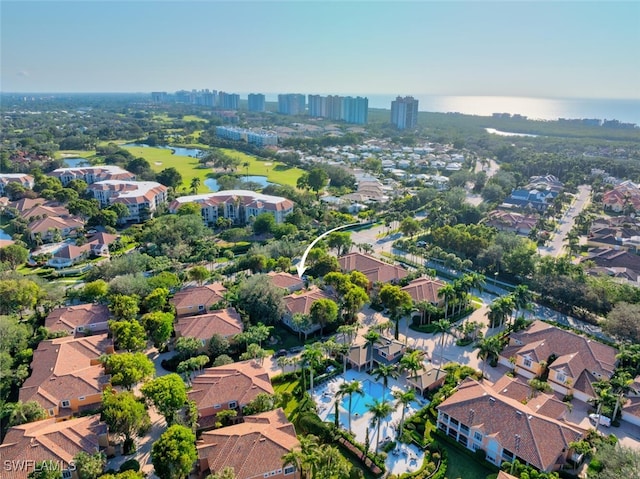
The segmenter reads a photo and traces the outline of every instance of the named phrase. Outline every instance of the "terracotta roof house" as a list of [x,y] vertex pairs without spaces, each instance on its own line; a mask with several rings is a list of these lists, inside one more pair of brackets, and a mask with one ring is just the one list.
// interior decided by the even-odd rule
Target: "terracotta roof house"
[[396,282],[408,275],[408,272],[404,268],[386,263],[371,256],[362,254],[357,252],[353,252],[338,258],[339,265],[344,272],[359,271],[365,275],[371,283],[379,282],[383,283]]
[[320,329],[320,324],[310,324],[305,330],[300,330],[293,322],[293,316],[296,314],[310,314],[313,303],[320,299],[329,299],[334,300],[334,297],[327,292],[313,285],[311,288],[305,291],[293,293],[288,295],[283,298],[286,311],[282,319],[283,323],[296,332],[303,332],[305,336]]
[[[575,398],[586,402],[595,396],[591,383],[611,377],[615,369],[617,349],[611,347],[572,332],[564,330],[540,321],[534,321],[527,329],[510,335],[509,344],[500,354],[500,363],[512,368],[515,366],[515,373],[530,378],[539,375],[542,371],[542,362],[546,363],[549,370],[548,381],[553,390],[563,394],[573,394]],[[515,358],[515,364],[510,363],[510,358]]]
[[9,206],[15,209],[20,215],[25,212],[39,205],[49,206],[53,206],[55,202],[52,202],[43,198],[22,198],[22,199],[9,203]]
[[437,428],[470,450],[481,449],[485,451],[487,460],[499,466],[502,462],[517,459],[523,463],[527,463],[540,470],[548,472],[558,470],[572,454],[569,444],[583,439],[585,431],[561,421],[541,415],[515,399],[496,393],[490,386],[468,378],[457,389],[455,393],[438,406]]
[[2,471],[2,479],[24,479],[33,472],[37,463],[44,461],[50,461],[61,466],[63,478],[72,478],[77,479],[77,474],[72,464],[74,456],[80,452],[92,454],[108,447],[108,433],[106,424],[100,422],[100,415],[96,414],[60,422],[53,418],[11,427],[8,431],[0,448],[0,456],[3,462]]
[[92,250],[90,245],[86,243],[80,246],[76,246],[75,244],[65,244],[54,252],[52,256],[47,262],[48,265],[57,268],[62,268],[69,267],[87,260],[90,257]]
[[84,409],[95,408],[101,404],[102,391],[109,383],[110,377],[104,374],[104,369],[99,361],[100,355],[113,353],[113,341],[104,334],[81,338],[65,337],[43,341],[38,346],[34,353],[31,365],[32,371],[31,375],[20,388],[19,399],[24,402],[31,400],[37,401],[52,416],[65,417]]
[[18,214],[19,216],[29,222],[46,217],[58,217],[65,218],[72,217],[68,209],[62,206],[46,205],[39,204]]
[[300,446],[294,427],[287,419],[283,410],[279,409],[243,418],[245,422],[203,433],[197,444],[198,458],[198,471],[201,477],[220,471],[226,467],[233,467],[236,479],[271,478],[282,479],[287,478],[296,479],[301,476],[294,466],[289,465],[285,466],[282,459],[284,455]]
[[623,406],[621,418],[625,421],[640,427],[640,376],[637,376],[634,381],[631,387],[631,391],[627,394],[627,400]]
[[75,218],[54,216],[54,217],[49,216],[29,223],[27,227],[30,232],[31,239],[35,239],[36,235],[40,235],[41,239],[45,242],[51,242],[54,238],[55,230],[59,231],[62,238],[65,239],[78,234],[78,231],[84,228],[84,223],[81,219]]
[[634,211],[640,210],[640,188],[634,183],[630,181],[626,181],[617,185],[611,190],[604,193],[602,199],[604,210],[610,210],[614,212],[621,212],[626,209]]
[[5,196],[5,192],[6,186],[10,183],[17,183],[21,185],[26,189],[32,189],[34,185],[34,180],[33,176],[23,173],[0,173],[0,196]]
[[528,235],[536,225],[538,220],[535,216],[526,215],[515,212],[500,210],[494,210],[488,214],[485,224],[493,227],[501,231],[507,231],[522,235]]
[[432,364],[426,365],[413,376],[410,375],[407,379],[407,384],[416,390],[416,392],[423,395],[427,392],[441,386],[444,382],[447,375],[446,371]]
[[103,207],[116,203],[124,204],[129,209],[129,215],[121,220],[124,222],[139,222],[152,216],[158,206],[167,202],[167,187],[159,183],[151,181],[134,181],[107,180],[96,182],[90,185],[88,189]]
[[517,477],[503,471],[499,471],[496,479],[518,479]]
[[220,216],[231,220],[236,224],[246,224],[251,217],[256,217],[263,213],[269,213],[273,215],[277,223],[282,223],[288,214],[293,211],[294,203],[287,198],[263,194],[247,190],[226,190],[213,193],[185,196],[176,198],[169,206],[169,211],[174,214],[182,204],[195,203],[201,205],[201,214],[206,224],[214,224]]
[[270,272],[266,274],[269,276],[271,283],[280,288],[285,289],[291,293],[297,291],[301,290],[304,286],[304,281],[297,275],[293,275],[289,273],[283,272]]
[[444,306],[444,299],[438,296],[439,291],[445,286],[444,282],[440,280],[431,278],[424,278],[419,278],[412,281],[406,286],[401,289],[407,292],[411,297],[415,303],[422,302],[428,302],[435,306],[442,307]]
[[590,248],[587,256],[583,257],[582,261],[592,261],[596,266],[609,268],[614,267],[625,267],[640,273],[640,256],[621,250],[610,248]]
[[198,409],[199,417],[198,424],[199,430],[214,427],[216,415],[219,411],[226,409],[236,410],[241,414],[243,408],[260,393],[275,394],[267,372],[262,366],[250,360],[235,363],[223,366],[204,369],[203,373],[196,376],[192,381],[192,388],[188,393],[188,398],[195,401]]
[[213,283],[202,286],[186,288],[178,292],[170,299],[170,303],[175,307],[177,316],[180,317],[206,313],[210,308],[224,300],[224,294],[228,290],[220,283]]
[[108,321],[110,317],[110,313],[106,305],[94,303],[89,303],[72,306],[57,308],[50,312],[45,321],[45,326],[50,332],[66,331],[73,335],[83,335],[86,333],[96,333],[108,331]]
[[65,168],[59,168],[52,171],[49,175],[59,178],[64,187],[71,181],[75,179],[79,179],[84,181],[89,185],[99,181],[114,180],[130,181],[135,180],[136,176],[128,171],[118,166],[112,165],[102,165],[98,166],[92,166]]
[[211,337],[217,334],[226,338],[242,333],[243,329],[243,324],[239,313],[233,308],[227,308],[200,315],[179,318],[174,327],[176,338],[183,337],[193,337],[199,339],[202,343],[205,348]]
[[110,256],[109,247],[117,241],[120,235],[109,234],[104,232],[98,232],[88,238],[88,243],[91,247],[91,252],[93,256],[103,256],[108,257]]

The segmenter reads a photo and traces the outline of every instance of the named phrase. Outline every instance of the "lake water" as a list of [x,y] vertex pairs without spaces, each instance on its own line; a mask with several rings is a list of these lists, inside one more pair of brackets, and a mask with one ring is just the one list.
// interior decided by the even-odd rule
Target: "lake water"
[[[181,156],[197,158],[200,157],[204,150],[194,148],[190,148],[170,146],[159,145],[154,148],[167,149],[172,150],[174,155]],[[133,143],[122,145],[128,147],[140,147],[147,148],[151,146],[145,144]]]
[[66,158],[63,160],[64,166],[70,168],[74,168],[84,166],[88,166],[90,163],[84,158],[79,157],[75,157],[73,158]]
[[[247,176],[241,176],[240,179],[244,182],[248,181],[249,182],[258,184],[263,188],[273,183],[268,182],[266,176],[254,175]],[[204,181],[204,183],[210,190],[214,192],[219,191],[219,186],[215,178],[209,178]]]
[[5,232],[1,227],[0,229],[0,240],[10,240],[12,239],[10,235],[6,233]]

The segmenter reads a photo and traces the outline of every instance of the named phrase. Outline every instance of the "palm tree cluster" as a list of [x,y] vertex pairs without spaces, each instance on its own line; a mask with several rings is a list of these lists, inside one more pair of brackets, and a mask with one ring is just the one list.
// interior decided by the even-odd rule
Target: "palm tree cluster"
[[492,302],[487,313],[491,328],[500,327],[504,324],[508,324],[510,319],[513,319],[513,315],[518,313],[523,310],[526,311],[531,309],[532,305],[533,296],[526,285],[518,285],[514,291],[504,296],[499,297]]
[[339,477],[348,477],[352,466],[344,457],[336,447],[326,444],[321,444],[316,436],[313,435],[299,436],[300,445],[300,449],[295,449],[284,455],[282,459],[285,466],[293,465],[299,471],[301,479],[329,479]]
[[[472,289],[480,289],[484,285],[485,277],[477,273],[471,273],[469,274],[464,274],[461,278],[457,279],[452,283],[447,284],[438,291],[438,296],[444,299],[445,303],[444,312],[445,319],[448,319],[449,314],[456,315],[461,315],[463,308],[467,307],[470,296],[469,294]],[[457,313],[455,308],[457,306]]]

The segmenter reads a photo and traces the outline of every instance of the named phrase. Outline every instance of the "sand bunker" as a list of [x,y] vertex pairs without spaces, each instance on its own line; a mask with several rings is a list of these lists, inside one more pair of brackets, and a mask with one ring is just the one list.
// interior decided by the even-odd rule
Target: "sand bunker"
[[154,165],[158,166],[162,165],[162,162],[157,161],[153,163],[156,164]]

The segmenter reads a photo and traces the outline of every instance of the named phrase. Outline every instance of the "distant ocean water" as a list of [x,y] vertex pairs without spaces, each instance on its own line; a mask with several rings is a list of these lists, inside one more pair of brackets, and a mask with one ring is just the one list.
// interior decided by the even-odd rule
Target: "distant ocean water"
[[[419,101],[419,110],[430,112],[456,112],[474,115],[489,116],[495,113],[507,113],[524,115],[531,119],[550,120],[555,120],[559,118],[572,119],[584,119],[617,120],[624,123],[632,123],[640,126],[640,99],[563,99],[520,97],[492,96],[442,96],[413,94]],[[390,109],[391,101],[398,95],[380,94],[364,94],[344,93],[344,95],[358,96],[366,96],[369,100],[369,107]],[[269,101],[277,100],[277,95],[267,95]]]

